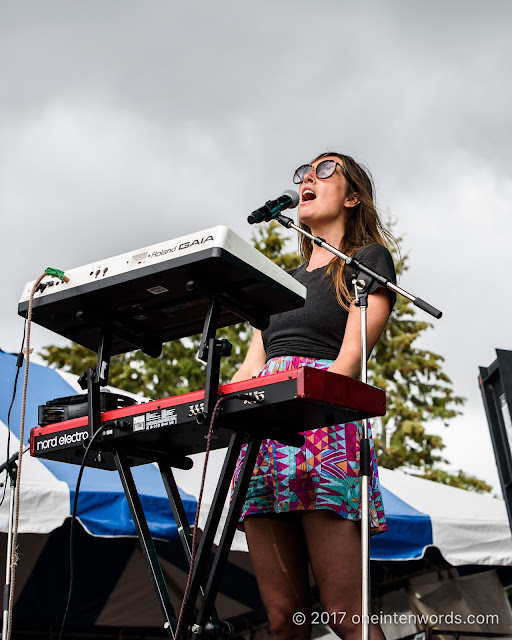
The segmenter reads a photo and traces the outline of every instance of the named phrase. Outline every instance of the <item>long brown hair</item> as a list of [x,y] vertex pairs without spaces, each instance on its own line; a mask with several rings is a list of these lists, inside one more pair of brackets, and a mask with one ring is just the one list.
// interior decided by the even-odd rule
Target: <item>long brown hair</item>
[[[379,244],[389,248],[393,246],[398,249],[397,241],[393,236],[384,226],[377,211],[374,199],[374,184],[370,171],[365,167],[357,163],[352,157],[334,152],[326,152],[316,157],[313,162],[325,157],[338,157],[342,162],[347,185],[347,197],[355,195],[360,202],[351,209],[351,214],[347,222],[344,235],[340,243],[338,250],[351,257],[362,247],[372,244]],[[344,309],[348,310],[353,297],[347,287],[345,279],[345,268],[346,264],[343,259],[335,257],[327,266],[326,274],[331,276],[336,293],[337,301]],[[312,241],[303,235],[299,235],[299,251],[305,262],[312,256],[313,245]],[[300,227],[311,233],[311,228],[299,221]]]

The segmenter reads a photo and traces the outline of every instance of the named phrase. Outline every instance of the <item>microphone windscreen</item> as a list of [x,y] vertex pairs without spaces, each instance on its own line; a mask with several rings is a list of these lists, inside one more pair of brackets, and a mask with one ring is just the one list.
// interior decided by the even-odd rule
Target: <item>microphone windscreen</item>
[[299,203],[299,195],[296,191],[288,189],[284,191],[283,191],[282,195],[286,195],[290,197],[292,201],[288,206],[287,208],[296,208]]

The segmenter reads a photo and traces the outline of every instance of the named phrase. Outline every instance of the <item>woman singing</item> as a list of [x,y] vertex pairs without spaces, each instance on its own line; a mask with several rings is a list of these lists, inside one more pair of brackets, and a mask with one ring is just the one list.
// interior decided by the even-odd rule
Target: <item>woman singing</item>
[[[330,627],[345,640],[360,639],[357,615],[361,615],[360,498],[359,449],[362,427],[354,422],[304,431],[305,445],[299,449],[268,439],[262,443],[241,516],[240,527],[245,530],[254,569],[274,639],[309,638],[311,615],[308,561],[316,580],[323,609],[330,614]],[[326,250],[300,235],[300,249],[305,262],[291,274],[307,288],[307,300],[303,308],[272,316],[269,327],[264,332],[256,331],[244,362],[232,381],[238,381],[307,365],[354,377],[360,375],[360,312],[353,302],[352,270]],[[300,185],[299,221],[302,227],[395,282],[395,273],[391,256],[386,246],[393,238],[383,227],[375,207],[371,178],[365,169],[348,156],[329,152],[319,156],[310,164],[303,165],[294,173],[294,182]],[[394,296],[387,290],[374,283],[368,297],[367,325],[369,354],[381,334],[394,304]],[[370,525],[372,534],[387,531],[375,455],[370,433],[372,472],[370,482]],[[372,640],[383,639],[380,627],[372,624]],[[305,613],[305,624],[296,624],[295,612]]]

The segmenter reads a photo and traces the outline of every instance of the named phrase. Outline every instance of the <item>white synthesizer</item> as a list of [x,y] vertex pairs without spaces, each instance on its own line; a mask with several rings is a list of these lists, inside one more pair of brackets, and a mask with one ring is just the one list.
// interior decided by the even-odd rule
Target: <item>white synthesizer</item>
[[[44,279],[35,295],[33,305],[33,321],[93,350],[97,350],[101,334],[107,330],[113,331],[112,355],[136,348],[156,352],[163,342],[201,332],[209,301],[217,298],[223,305],[217,326],[224,326],[245,320],[264,326],[270,315],[303,306],[307,290],[283,270],[225,226],[218,226],[65,271],[68,281],[64,282],[50,277]],[[19,314],[26,317],[34,281],[26,284],[18,308]]]

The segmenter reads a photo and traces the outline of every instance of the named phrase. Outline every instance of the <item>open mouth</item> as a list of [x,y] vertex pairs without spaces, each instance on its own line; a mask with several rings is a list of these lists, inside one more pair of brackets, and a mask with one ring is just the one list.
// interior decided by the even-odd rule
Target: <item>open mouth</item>
[[309,189],[305,189],[302,194],[302,202],[309,201],[316,199],[316,195],[313,191]]

